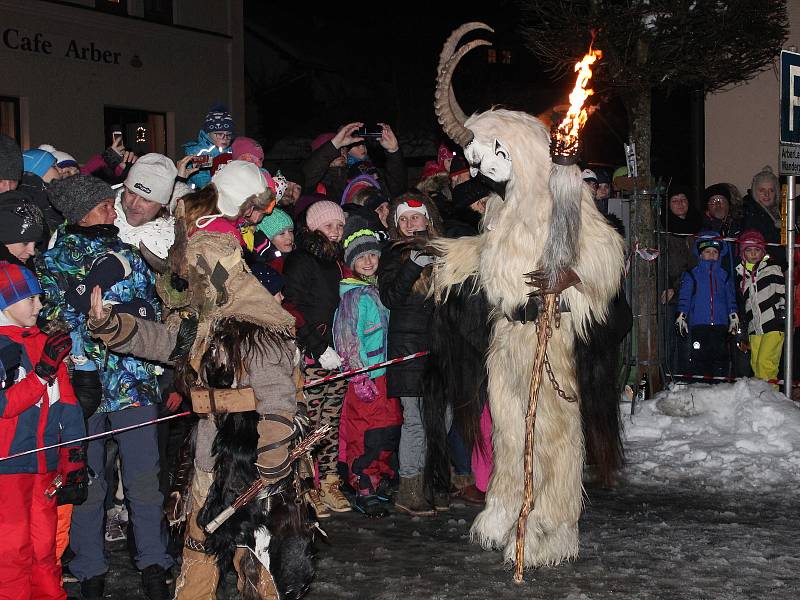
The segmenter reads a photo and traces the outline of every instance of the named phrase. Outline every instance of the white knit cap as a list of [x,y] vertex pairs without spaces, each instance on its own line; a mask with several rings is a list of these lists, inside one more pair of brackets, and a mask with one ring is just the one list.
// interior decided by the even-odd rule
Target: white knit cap
[[74,163],[76,167],[78,164],[75,158],[66,152],[56,150],[51,152],[56,159],[57,166],[64,166],[65,162],[66,164]]
[[148,153],[138,159],[131,167],[124,183],[126,188],[145,199],[166,206],[170,202],[177,172],[177,168],[171,159],[161,154],[155,153]]
[[218,194],[217,207],[223,216],[232,217],[237,216],[246,200],[255,195],[261,194],[267,191],[268,187],[267,181],[258,166],[248,161],[234,160],[227,163],[224,169],[220,170],[212,177],[211,181],[215,186]]

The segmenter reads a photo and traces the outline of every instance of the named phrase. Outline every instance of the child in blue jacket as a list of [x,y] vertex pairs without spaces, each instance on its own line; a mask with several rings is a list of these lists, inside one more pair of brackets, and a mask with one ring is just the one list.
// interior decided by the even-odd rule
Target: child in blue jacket
[[[0,266],[0,458],[59,443],[77,440],[85,435],[83,415],[71,386],[64,360],[69,354],[71,345],[70,335],[62,331],[47,335],[36,327],[42,290],[33,273],[24,267],[3,262]],[[0,538],[2,545],[0,556],[0,597],[33,598],[44,600],[66,600],[56,555],[57,502],[78,504],[86,499],[87,475],[84,450],[80,442],[0,461]],[[56,486],[57,476],[61,477],[61,487]]]
[[740,327],[734,282],[720,261],[728,253],[728,245],[721,242],[718,232],[706,231],[699,233],[694,250],[699,259],[697,266],[683,274],[680,288],[676,326],[681,336],[691,335],[691,346],[689,360],[689,375],[726,376],[729,370],[728,334],[735,335]]

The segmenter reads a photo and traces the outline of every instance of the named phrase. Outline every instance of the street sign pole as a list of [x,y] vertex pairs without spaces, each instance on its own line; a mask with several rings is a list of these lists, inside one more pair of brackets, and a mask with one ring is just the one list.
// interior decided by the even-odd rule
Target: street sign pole
[[785,334],[784,357],[784,394],[791,399],[793,379],[793,345],[794,325],[793,321],[794,307],[794,255],[795,233],[795,176],[791,175],[787,177],[786,242],[786,250],[787,268],[785,280]]
[[791,398],[793,380],[794,292],[794,264],[796,176],[800,174],[800,56],[792,46],[791,51],[782,51],[780,59],[781,68],[780,93],[780,128],[779,173],[787,177],[786,216],[785,220],[786,232],[786,249],[787,269],[785,275],[785,333],[784,356],[784,393]]

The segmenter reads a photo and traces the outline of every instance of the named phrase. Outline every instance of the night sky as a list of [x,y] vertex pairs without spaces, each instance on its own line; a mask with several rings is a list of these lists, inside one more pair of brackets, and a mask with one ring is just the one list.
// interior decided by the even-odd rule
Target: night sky
[[[478,19],[494,27],[496,34],[484,34],[496,50],[511,50],[512,64],[487,64],[487,48],[474,49],[459,65],[455,79],[456,96],[467,113],[483,111],[495,105],[537,114],[566,101],[573,79],[553,81],[546,68],[525,47],[519,33],[520,9],[514,0],[433,4],[429,2],[313,4],[300,11],[296,3],[244,0],[247,55],[246,88],[250,105],[258,108],[259,124],[249,117],[248,129],[268,148],[281,138],[309,138],[353,120],[390,122],[401,139],[442,136],[433,111],[435,71],[441,47],[453,29],[466,22]],[[680,92],[668,98],[654,94],[653,173],[688,181],[688,101]],[[601,97],[601,109],[588,121],[583,134],[583,163],[613,167],[624,164],[623,143],[627,138],[627,119],[620,103],[613,97]],[[277,63],[274,72],[264,74],[264,70]],[[378,9],[391,11],[390,17],[379,13]],[[276,53],[267,55],[263,43]],[[252,39],[261,40],[255,49]],[[262,59],[260,67],[251,66]]]

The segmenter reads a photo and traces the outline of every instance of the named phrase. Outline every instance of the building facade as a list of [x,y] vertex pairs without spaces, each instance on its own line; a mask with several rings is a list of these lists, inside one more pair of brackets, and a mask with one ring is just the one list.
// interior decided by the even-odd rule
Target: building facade
[[[779,56],[781,48],[776,48],[774,65],[751,81],[726,91],[708,95],[705,104],[705,172],[706,186],[718,182],[731,182],[744,194],[750,186],[753,176],[768,164],[777,175],[779,164],[779,103],[780,87]],[[800,2],[792,1],[787,3],[790,31],[785,50],[793,45],[800,49]]]
[[23,149],[46,143],[73,155],[80,163],[111,144],[112,131],[122,130],[125,146],[140,154],[157,151],[179,159],[182,143],[196,138],[207,110],[215,103],[225,103],[233,115],[238,133],[245,130],[242,0],[0,0],[0,131],[16,138]]

